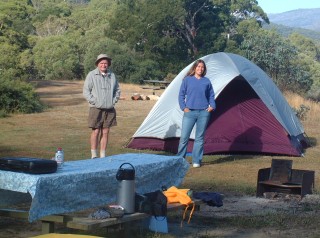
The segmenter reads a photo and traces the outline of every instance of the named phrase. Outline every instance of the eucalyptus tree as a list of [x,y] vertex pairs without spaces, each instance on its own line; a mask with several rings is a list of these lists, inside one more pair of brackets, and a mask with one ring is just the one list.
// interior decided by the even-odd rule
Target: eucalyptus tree
[[[28,38],[28,34],[32,34],[33,28],[31,22],[31,16],[33,13],[33,9],[27,0],[3,0],[0,6],[0,43],[2,47],[0,49],[1,58],[2,63],[0,63],[0,68],[2,72],[11,68],[16,69],[18,74],[17,66],[18,68],[20,63],[16,64],[18,60],[19,63],[19,53],[28,48],[29,47]],[[15,64],[11,66],[10,62],[14,59],[8,58],[15,54]]]
[[147,0],[140,0],[136,1],[121,1],[114,15],[110,20],[109,36],[117,41],[128,44],[128,46],[140,53],[143,58],[153,60],[159,62],[160,66],[168,71],[176,72],[192,60],[205,54],[215,52],[223,49],[225,41],[219,41],[220,35],[223,30],[223,23],[219,17],[220,9],[216,9],[212,2],[207,0],[194,1],[186,0],[161,0],[157,1]]
[[[109,22],[110,27],[107,33],[109,37],[114,39],[119,42],[124,43],[136,51],[141,53],[142,56],[159,62],[162,68],[172,72],[177,72],[182,66],[191,61],[204,55],[212,53],[226,49],[228,42],[228,35],[233,36],[229,32],[233,32],[239,22],[250,19],[269,21],[267,16],[257,4],[257,1],[243,0],[162,0],[155,1],[151,0],[119,0],[119,4]],[[240,43],[234,39],[233,49],[235,49]]]
[[72,9],[70,4],[64,0],[53,0],[55,1],[49,0],[30,0],[34,9],[36,14],[34,15],[33,20],[35,22],[44,22],[49,16],[64,17],[70,16],[71,14]]
[[318,45],[312,40],[302,35],[297,33],[292,33],[288,38],[293,45],[297,48],[299,53],[297,59],[298,60],[300,65],[303,65],[309,69],[313,83],[310,90],[308,92],[308,97],[313,99],[317,101],[320,101],[320,50],[319,45]]
[[51,36],[39,40],[33,49],[33,57],[35,66],[38,71],[39,75],[41,79],[49,80],[66,79],[78,79],[80,75],[78,75],[82,72],[78,70],[81,66],[77,46],[72,38],[70,38],[63,36]]
[[5,40],[11,44],[16,44],[22,47],[26,47],[25,36],[33,32],[33,28],[31,18],[34,13],[32,6],[28,0],[2,0],[0,6],[0,31],[1,29],[0,40],[1,42]]
[[308,67],[300,64],[299,60],[297,60],[298,52],[296,48],[290,42],[273,31],[268,31],[260,29],[260,30],[252,34],[247,35],[241,46],[245,53],[245,57],[252,61],[262,68],[263,70],[267,72],[281,90],[290,90],[303,93],[309,90],[312,83]]
[[320,50],[318,45],[313,40],[302,35],[298,33],[292,33],[294,34],[290,34],[288,38],[291,43],[299,50],[299,52],[303,53],[306,55],[307,55],[314,60],[318,62],[320,62]]
[[226,38],[222,33],[226,31],[225,30],[229,22],[230,4],[228,4],[228,1],[212,1],[204,0],[200,1],[188,0],[184,0],[183,3],[183,7],[186,12],[183,25],[180,25],[180,30],[189,45],[189,50],[191,53],[192,58],[198,57],[199,55],[203,55],[216,52],[221,51],[225,48]]
[[72,14],[68,18],[69,23],[68,29],[75,31],[79,31],[85,34],[92,34],[92,31],[99,31],[103,33],[106,31],[109,24],[109,20],[114,13],[115,9],[117,5],[117,1],[111,0],[92,0],[87,2],[89,4],[82,4],[72,7]]
[[26,0],[2,0],[0,6],[0,89],[0,116],[6,115],[7,113],[18,112],[26,113],[42,111],[43,107],[39,99],[32,86],[24,81],[27,77],[27,73],[24,69],[23,58],[24,53],[30,48],[29,35],[32,34],[34,29],[31,22],[34,12],[30,1]]
[[27,51],[32,47],[30,40],[31,36],[34,32],[34,28],[32,24],[32,17],[35,12],[29,0],[3,0],[0,5],[0,53],[1,57],[0,62],[0,75],[1,79],[14,80],[25,80],[30,79],[29,70],[26,70],[22,56]]
[[265,23],[269,24],[270,23],[267,15],[259,5],[258,6],[258,1],[254,0],[228,0],[226,4],[230,4],[230,11],[232,18],[232,23],[231,21],[229,28],[231,34],[232,32],[232,27],[236,27],[238,23],[244,20],[254,19],[259,23],[260,27],[264,21]]

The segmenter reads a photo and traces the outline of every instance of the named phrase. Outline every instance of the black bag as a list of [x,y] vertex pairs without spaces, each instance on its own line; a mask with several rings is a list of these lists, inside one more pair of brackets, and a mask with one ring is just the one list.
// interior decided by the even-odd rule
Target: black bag
[[16,172],[22,172],[32,174],[40,174],[53,173],[57,171],[57,162],[53,160],[34,158],[24,158],[19,157],[17,158],[0,158],[0,169],[3,170],[11,171]]
[[167,198],[163,193],[162,191],[158,190],[153,192],[142,194],[144,195],[138,194],[135,195],[135,208],[136,212],[146,213],[155,216],[166,216],[167,214]]

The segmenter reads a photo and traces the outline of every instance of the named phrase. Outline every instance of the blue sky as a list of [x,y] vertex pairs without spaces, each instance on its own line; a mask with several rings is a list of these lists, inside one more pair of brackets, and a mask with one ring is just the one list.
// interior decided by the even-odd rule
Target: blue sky
[[320,1],[318,0],[256,0],[258,1],[258,5],[267,13],[280,13],[292,10],[301,9],[316,8],[320,8]]

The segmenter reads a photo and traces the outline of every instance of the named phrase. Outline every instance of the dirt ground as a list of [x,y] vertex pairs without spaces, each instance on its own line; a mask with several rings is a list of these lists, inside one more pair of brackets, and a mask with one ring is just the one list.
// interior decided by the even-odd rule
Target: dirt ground
[[[229,226],[220,226],[211,221],[211,225],[200,223],[208,218],[212,220],[218,220],[231,218],[235,218],[239,219],[257,216],[262,216],[269,213],[279,214],[288,213],[294,215],[300,215],[307,211],[303,211],[303,206],[310,204],[316,205],[320,204],[320,195],[307,195],[301,201],[299,197],[293,196],[285,196],[275,195],[274,197],[268,198],[260,198],[248,196],[239,197],[237,196],[225,196],[223,202],[223,206],[219,207],[215,207],[203,205],[200,210],[195,212],[189,225],[185,222],[181,228],[180,220],[180,214],[174,218],[168,218],[169,235],[164,237],[254,237],[262,238],[267,237],[319,237],[320,233],[318,229],[306,231],[298,227],[282,228],[284,229],[274,228],[247,229]],[[0,238],[19,238],[32,237],[41,234],[41,222],[29,223],[25,220],[0,217]],[[56,227],[58,232],[65,233],[69,231],[60,225]],[[159,233],[152,237],[163,237]],[[73,230],[69,230],[70,234]]]
[[[211,220],[223,220],[225,221],[231,218],[240,219],[238,220],[245,219],[249,222],[254,222],[254,217],[262,217],[267,214],[274,214],[276,218],[277,214],[280,215],[279,222],[283,218],[282,214],[287,214],[286,217],[294,216],[301,217],[312,214],[316,214],[317,210],[307,209],[305,207],[317,207],[320,203],[320,195],[306,195],[302,200],[300,196],[271,193],[273,194],[268,194],[268,198],[260,198],[248,196],[239,197],[237,196],[226,196],[223,201],[224,205],[221,207],[215,207],[205,206],[201,207],[201,210],[194,214],[195,219],[202,220],[204,221],[207,218],[211,218]],[[260,229],[240,228],[236,226],[219,226],[219,223],[207,226],[198,222],[195,224],[191,222],[190,224],[181,228],[178,223],[170,224],[172,228],[171,233],[176,237],[242,237],[255,238],[284,237],[320,237],[320,231],[317,229],[304,229],[303,227],[286,225],[280,226],[280,228],[268,227],[264,227]]]

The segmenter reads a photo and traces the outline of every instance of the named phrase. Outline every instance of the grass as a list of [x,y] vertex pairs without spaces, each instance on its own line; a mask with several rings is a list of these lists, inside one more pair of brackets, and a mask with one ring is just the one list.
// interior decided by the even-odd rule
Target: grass
[[[90,130],[87,126],[88,105],[82,96],[82,89],[83,81],[46,81],[42,82],[34,82],[42,101],[48,105],[48,109],[44,113],[28,114],[19,114],[0,119],[0,157],[20,156],[44,158],[49,159],[54,156],[56,148],[63,147],[66,161],[88,159],[90,155],[90,149],[89,140]],[[190,188],[196,191],[211,191],[236,195],[255,195],[256,187],[257,173],[260,168],[270,167],[272,156],[232,155],[213,155],[204,157],[205,166],[198,169],[190,169],[187,174],[181,187]],[[136,101],[131,100],[131,96],[135,93],[146,94],[152,94],[151,90],[143,90],[138,85],[121,84],[122,98],[116,106],[118,126],[111,129],[107,155],[126,153],[157,153],[166,154],[165,152],[141,151],[125,148],[126,144],[145,118],[155,103],[155,101],[140,100]],[[294,217],[290,214],[266,214],[262,216],[239,217],[218,219],[214,218],[201,218],[194,216],[193,221],[198,227],[237,227],[243,229],[248,229],[266,227],[273,227],[277,229],[286,229],[291,226],[304,227],[312,229],[319,224],[317,216],[313,213],[304,217]],[[303,104],[311,108],[306,117],[302,122],[306,132],[314,146],[307,149],[304,157],[282,157],[293,160],[293,167],[299,169],[316,170],[315,193],[320,192],[320,180],[318,176],[320,168],[320,147],[317,143],[320,136],[320,108],[319,104],[304,99],[292,93],[286,93],[285,96],[291,106],[298,107]],[[134,237],[173,237],[169,235],[161,235],[147,232],[142,235],[138,234]],[[305,210],[320,210],[316,206]],[[213,237],[208,235],[202,236],[197,237]],[[155,93],[161,94],[161,90]]]
[[[45,81],[37,83],[37,91],[42,99],[49,107],[45,112],[33,114],[20,114],[0,119],[0,157],[20,156],[45,158],[49,159],[53,157],[57,147],[63,147],[66,161],[86,159],[90,157],[90,151],[89,140],[90,130],[87,126],[88,105],[82,96],[82,89],[83,81]],[[200,169],[191,169],[185,178],[183,186],[197,190],[206,190],[227,193],[246,194],[255,195],[257,172],[259,168],[270,167],[272,156],[259,156],[245,155],[239,156],[229,155],[213,155],[204,157],[205,166]],[[165,154],[165,152],[145,151],[139,151],[125,148],[125,146],[151,109],[156,101],[144,100],[132,101],[131,97],[134,93],[151,94],[150,90],[143,90],[138,85],[121,84],[122,98],[116,106],[118,126],[111,128],[110,139],[107,151],[107,155],[126,153],[160,153]],[[285,94],[291,106],[297,107],[302,104],[309,106],[311,109],[303,123],[306,132],[315,146],[307,149],[304,157],[283,157],[293,159],[293,168],[315,170],[318,175],[320,164],[318,157],[320,148],[317,144],[319,137],[320,126],[319,122],[320,114],[319,104],[306,100],[294,94]],[[316,176],[315,191],[319,191],[320,185],[318,176]],[[161,90],[156,92],[161,95]]]

